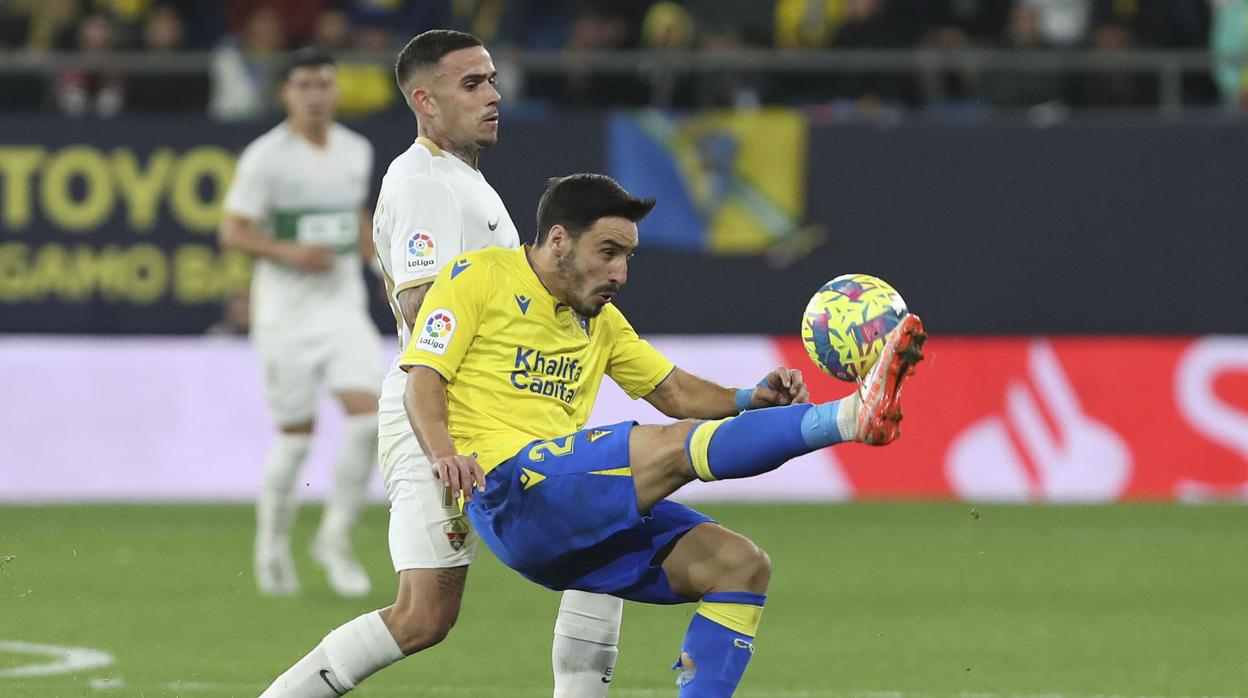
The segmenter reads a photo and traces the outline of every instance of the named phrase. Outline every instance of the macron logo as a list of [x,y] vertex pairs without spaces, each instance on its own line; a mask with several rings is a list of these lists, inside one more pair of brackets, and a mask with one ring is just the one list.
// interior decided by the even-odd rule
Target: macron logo
[[451,271],[451,278],[453,279],[470,266],[472,263],[465,259],[458,259],[454,264]]
[[517,303],[522,313],[523,314],[527,314],[527,311],[532,300],[526,296],[517,294],[515,297]]

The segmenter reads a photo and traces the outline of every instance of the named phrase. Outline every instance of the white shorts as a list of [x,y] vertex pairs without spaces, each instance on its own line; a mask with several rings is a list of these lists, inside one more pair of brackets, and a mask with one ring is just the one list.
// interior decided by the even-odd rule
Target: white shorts
[[385,487],[390,501],[389,546],[395,570],[443,568],[468,565],[475,559],[479,536],[469,526],[467,518],[446,495],[446,489],[436,477],[414,434],[409,430],[379,436],[379,454]]
[[298,425],[312,420],[316,413],[319,389],[324,385],[334,392],[356,390],[379,394],[384,370],[381,360],[381,340],[377,329],[365,314],[355,318],[346,318],[333,332],[267,331],[253,333],[252,338],[262,361],[267,401],[276,422],[281,426]]

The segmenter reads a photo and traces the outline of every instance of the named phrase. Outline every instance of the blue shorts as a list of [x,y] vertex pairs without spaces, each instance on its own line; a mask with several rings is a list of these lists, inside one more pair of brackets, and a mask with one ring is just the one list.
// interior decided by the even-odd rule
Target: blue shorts
[[629,466],[629,438],[634,422],[622,422],[550,440],[533,441],[487,474],[485,493],[476,493],[465,509],[472,526],[500,560],[530,580],[554,590],[577,589],[653,604],[673,604],[695,601],[675,594],[654,557],[683,533],[712,519],[683,505],[662,500],[645,516],[638,510],[634,483]]

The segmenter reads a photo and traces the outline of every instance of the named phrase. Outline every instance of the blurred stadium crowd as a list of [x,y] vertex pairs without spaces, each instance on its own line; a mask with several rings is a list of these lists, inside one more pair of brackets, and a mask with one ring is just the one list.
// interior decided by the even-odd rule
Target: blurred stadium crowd
[[[273,110],[272,57],[291,47],[314,45],[366,59],[347,62],[340,72],[343,115],[362,116],[400,108],[385,57],[413,35],[430,28],[451,26],[484,38],[502,69],[516,56],[546,53],[565,57],[567,69],[551,71],[501,71],[505,96],[538,104],[635,106],[653,103],[655,92],[644,72],[576,70],[578,53],[627,50],[720,52],[766,48],[829,52],[845,49],[1019,49],[1037,51],[1102,51],[1205,49],[1240,55],[1248,49],[1248,0],[596,0],[227,0],[218,4],[184,0],[8,0],[0,6],[0,47],[11,59],[0,73],[0,108],[55,109],[74,116],[169,110],[205,110],[221,119],[249,119]],[[983,67],[963,70],[812,73],[775,71],[723,75],[707,82],[685,74],[671,88],[667,106],[747,106],[753,103],[813,104],[842,100],[899,104],[978,103],[1019,108],[1052,101],[1073,106],[1144,106],[1157,103],[1157,75],[1131,70],[1037,71],[997,75]],[[1184,104],[1240,103],[1246,83],[1238,66],[1183,78]],[[144,69],[139,75],[102,64],[60,65],[53,70],[40,58],[64,52],[82,56],[116,51],[139,52],[159,63],[173,53],[203,56],[203,61],[171,61],[161,70]]]

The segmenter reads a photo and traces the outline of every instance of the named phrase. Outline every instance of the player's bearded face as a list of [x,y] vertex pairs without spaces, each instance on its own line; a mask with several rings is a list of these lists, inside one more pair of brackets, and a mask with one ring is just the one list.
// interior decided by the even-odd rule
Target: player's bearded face
[[623,218],[603,218],[574,241],[570,241],[570,251],[559,259],[557,271],[565,296],[562,300],[584,317],[595,317],[615,297],[626,282],[628,258],[637,244],[637,225]]
[[576,312],[585,317],[593,317],[601,312],[602,305],[594,306],[590,301],[588,289],[591,285],[588,281],[588,273],[581,268],[582,262],[577,253],[578,244],[574,244],[570,253],[559,260],[557,271],[563,288],[567,290],[569,296],[565,300]]

